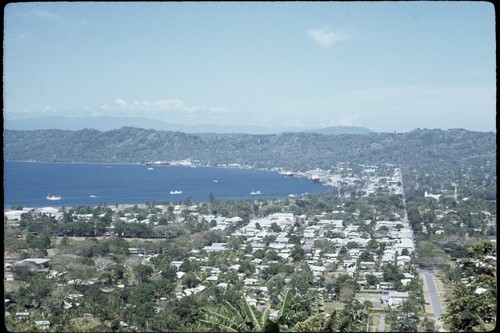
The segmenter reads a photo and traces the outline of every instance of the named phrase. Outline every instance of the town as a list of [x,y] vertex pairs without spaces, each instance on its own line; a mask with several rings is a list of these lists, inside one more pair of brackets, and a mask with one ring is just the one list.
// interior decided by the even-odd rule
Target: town
[[[314,170],[301,173],[278,169],[284,176],[303,176],[335,187],[336,191],[325,195],[294,195],[281,199],[270,198],[220,201],[211,194],[209,202],[193,202],[189,197],[182,201],[93,207],[54,207],[36,208],[14,207],[4,212],[5,296],[7,327],[11,330],[132,331],[181,330],[220,330],[220,323],[206,314],[223,312],[224,301],[236,308],[242,301],[257,313],[268,311],[268,321],[280,323],[281,331],[303,326],[314,313],[313,304],[320,308],[325,324],[335,313],[347,322],[345,330],[379,332],[400,330],[408,325],[419,331],[445,331],[446,303],[452,291],[446,274],[456,271],[469,246],[480,240],[495,243],[496,209],[483,205],[472,214],[466,205],[478,203],[460,194],[460,189],[455,184],[437,194],[420,182],[403,183],[402,169],[394,164],[358,165],[340,163],[330,170]],[[299,326],[283,326],[283,306],[288,291],[294,292],[298,309],[292,323]],[[453,241],[459,232],[470,240],[461,245]],[[461,213],[464,206],[473,216],[472,220]],[[496,267],[496,250],[491,253]],[[354,318],[357,312],[365,314]]]

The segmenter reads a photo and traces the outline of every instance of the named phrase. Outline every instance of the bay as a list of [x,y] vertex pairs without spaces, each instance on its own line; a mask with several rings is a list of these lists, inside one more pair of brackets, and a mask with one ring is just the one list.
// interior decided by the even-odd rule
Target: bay
[[[304,178],[286,177],[276,172],[261,170],[232,168],[170,166],[149,166],[138,164],[89,164],[24,162],[4,161],[4,208],[9,208],[16,203],[24,207],[41,207],[54,206],[58,207],[93,206],[103,203],[110,205],[121,204],[140,204],[156,202],[174,202],[183,201],[189,197],[194,201],[208,201],[210,192],[217,199],[240,199],[273,197],[274,198],[285,198],[291,194],[295,195],[310,194],[330,191],[331,188]],[[62,198],[57,201],[48,200],[46,196],[58,196]],[[250,192],[261,191],[260,195],[251,195]],[[179,194],[171,194],[170,191],[179,191]]]

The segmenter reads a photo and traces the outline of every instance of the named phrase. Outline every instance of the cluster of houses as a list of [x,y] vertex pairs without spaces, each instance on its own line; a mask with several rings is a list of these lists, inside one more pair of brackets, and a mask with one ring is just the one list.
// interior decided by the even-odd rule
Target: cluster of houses
[[[394,306],[409,296],[407,292],[396,292],[392,283],[383,281],[383,273],[374,269],[385,263],[394,263],[402,272],[411,271],[412,265],[411,255],[414,250],[414,245],[411,231],[407,221],[376,221],[375,231],[384,226],[388,231],[383,234],[375,235],[377,243],[385,243],[385,248],[378,266],[375,261],[362,261],[358,260],[361,253],[365,251],[370,238],[363,238],[362,233],[358,232],[359,226],[352,225],[344,226],[343,221],[325,219],[323,214],[315,217],[315,222],[305,227],[301,241],[302,248],[306,251],[306,261],[315,279],[325,276],[330,272],[344,273],[352,276],[358,275],[358,283],[362,289],[366,284],[366,275],[372,275],[378,278],[380,282],[376,287],[380,292],[380,303],[387,306]],[[240,246],[244,249],[249,244],[254,252],[265,247],[264,241],[267,236],[275,235],[275,240],[268,244],[269,249],[275,250],[281,258],[291,261],[290,253],[295,244],[289,243],[288,233],[293,230],[296,222],[308,224],[304,216],[295,216],[291,213],[276,213],[264,218],[253,219],[246,225],[235,231],[232,236],[245,238],[245,243]],[[261,295],[266,295],[267,290],[265,286],[260,285],[259,273],[267,267],[260,259],[252,258],[257,271],[249,277],[240,272],[240,276],[245,286],[259,287],[262,291]],[[335,250],[328,254],[314,246],[317,240],[325,240],[331,242]],[[357,247],[351,247],[348,251],[348,259],[339,260],[339,251],[349,243],[356,243]],[[224,244],[216,243],[204,248],[207,252],[229,250]],[[413,274],[405,272],[401,283],[405,285],[415,278]],[[327,231],[332,231],[341,237],[328,237]],[[208,279],[213,281],[216,277],[218,272],[216,269]],[[281,231],[272,231],[272,224],[277,225]],[[257,300],[249,299],[250,303],[257,303]],[[364,221],[368,224],[372,221]],[[192,259],[204,259],[196,257]]]
[[[343,186],[348,186],[357,187],[362,186],[361,192],[367,196],[375,193],[379,190],[383,190],[384,193],[395,194],[403,194],[401,170],[398,165],[387,164],[378,166],[370,165],[357,165],[355,170],[350,166],[340,162],[337,166],[329,170],[324,170],[319,168],[302,172],[297,172],[293,173],[294,176],[305,177],[315,182],[321,183],[327,186],[333,186],[339,189]],[[346,192],[346,196],[351,195]]]
[[[269,248],[276,251],[281,259],[292,262],[291,252],[296,244],[290,241],[289,234],[300,230],[300,244],[305,253],[305,260],[316,280],[333,274],[347,274],[356,278],[362,290],[367,284],[366,277],[371,274],[379,279],[376,289],[379,293],[379,306],[395,306],[410,295],[406,292],[396,292],[392,283],[383,280],[383,273],[376,269],[385,263],[392,263],[398,267],[405,276],[400,282],[404,285],[419,277],[411,275],[412,267],[411,255],[414,250],[413,235],[406,217],[396,221],[363,221],[372,225],[374,230],[383,230],[383,232],[375,232],[371,238],[359,230],[360,225],[347,225],[344,220],[327,218],[332,215],[325,213],[309,218],[304,215],[297,216],[292,213],[275,213],[265,217],[252,219],[245,225],[241,226],[242,218],[236,217],[231,218],[196,213],[196,206],[177,205],[172,209],[178,223],[182,221],[181,215],[187,210],[201,221],[216,221],[213,230],[224,230],[233,225],[240,225],[229,237],[238,237],[244,239],[241,249],[251,248],[253,253],[245,255],[255,266],[255,273],[239,273],[241,260],[230,265],[228,270],[234,270],[243,284],[248,302],[256,306],[265,304],[269,299],[268,290],[259,275],[270,264],[252,255],[256,250]],[[228,242],[210,244],[199,250],[193,250],[189,259],[199,261],[202,270],[196,275],[202,278],[199,285],[193,288],[186,288],[177,292],[176,297],[180,298],[201,292],[209,286],[215,285],[222,290],[228,289],[228,283],[219,281],[219,275],[223,272],[221,268],[207,265],[209,253],[229,252]],[[363,182],[366,195],[370,195],[375,192],[375,188],[383,184],[393,193],[402,193],[401,172],[396,166],[386,177],[375,177],[376,167],[367,167],[363,169]],[[40,258],[30,258],[22,260],[5,262],[6,280],[13,279],[10,269],[13,265],[27,265],[35,270],[46,271],[49,276],[55,277],[63,273],[50,271],[48,267],[50,259]],[[13,226],[19,221],[22,213],[42,213],[61,219],[63,213],[57,208],[46,207],[37,209],[9,210],[4,212],[5,221]],[[371,239],[375,239],[379,244],[385,244],[384,253],[373,261],[365,261],[359,260],[361,253],[368,251],[367,246]],[[150,223],[150,217],[139,221],[133,213],[120,214],[119,220],[129,223]],[[129,248],[130,255],[142,257],[142,261],[145,265],[153,255],[147,255],[139,248]],[[327,182],[354,182],[361,180],[356,177],[337,179],[329,173]],[[332,243],[331,251],[326,252],[317,247],[318,240]],[[179,283],[186,273],[180,269],[182,262],[174,261],[171,265],[176,267]],[[66,284],[90,284],[96,281],[70,280]],[[77,306],[78,294],[68,301],[69,306]],[[340,256],[340,250],[348,246],[348,256]],[[163,204],[156,206],[163,212],[169,208]],[[272,242],[264,243],[272,236]],[[93,218],[83,215],[78,218]],[[111,208],[117,212],[120,208]],[[329,213],[346,213],[342,211]],[[123,284],[116,287],[123,288]],[[43,326],[48,323],[39,323]],[[20,314],[20,318],[26,315]]]
[[[266,248],[265,240],[271,235],[273,240],[267,244],[267,248],[275,251],[284,260],[292,262],[291,252],[295,244],[290,241],[288,235],[300,225],[304,226],[300,244],[306,253],[306,261],[315,279],[319,279],[326,276],[332,272],[347,274],[353,277],[358,275],[358,283],[362,289],[366,286],[366,275],[373,275],[380,281],[376,287],[380,294],[380,305],[387,306],[394,306],[409,296],[407,292],[396,292],[392,283],[383,281],[383,273],[375,269],[386,263],[393,263],[403,272],[404,278],[400,280],[403,285],[410,283],[416,277],[410,273],[412,266],[411,254],[414,250],[413,236],[407,220],[389,221],[376,221],[374,230],[384,229],[384,233],[374,233],[374,239],[379,243],[385,243],[385,248],[379,262],[358,260],[360,255],[367,250],[367,245],[371,238],[366,238],[364,234],[358,231],[359,225],[345,225],[342,220],[334,220],[325,218],[325,214],[315,216],[310,222],[305,216],[296,216],[292,213],[275,213],[266,217],[253,219],[247,224],[234,231],[230,237],[239,237],[244,239],[241,249],[251,247],[253,253],[258,250]],[[209,261],[208,254],[229,251],[228,243],[213,243],[198,250],[193,250],[189,259],[199,261],[201,265],[200,277],[204,277],[200,285],[194,288],[185,289],[177,293],[177,299],[203,291],[206,287],[214,284],[223,289],[228,287],[227,283],[219,282],[219,274],[224,273],[219,267],[203,266]],[[237,273],[244,286],[245,290],[249,291],[247,299],[250,304],[263,305],[269,298],[267,287],[263,285],[263,281],[259,277],[261,272],[269,266],[266,262],[247,253],[246,257],[255,265],[255,272],[251,274],[245,273]],[[228,219],[206,215],[198,215],[199,220],[217,220],[217,225],[213,229],[224,229],[225,227],[242,221],[238,218]],[[332,243],[334,250],[327,254],[315,246],[317,240],[324,240]],[[357,245],[348,249],[348,259],[340,259],[339,251],[349,243]],[[178,269],[177,275],[180,280],[186,274],[180,270],[183,261],[175,261],[171,264]],[[229,270],[237,272],[240,266],[238,261],[229,266]],[[250,297],[258,289],[259,299]],[[330,237],[331,233],[340,237]],[[373,221],[366,220],[367,225]]]

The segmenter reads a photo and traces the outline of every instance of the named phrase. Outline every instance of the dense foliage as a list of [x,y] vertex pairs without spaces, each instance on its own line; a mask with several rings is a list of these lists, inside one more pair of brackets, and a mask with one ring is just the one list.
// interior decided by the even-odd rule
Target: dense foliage
[[326,135],[310,133],[288,133],[268,135],[254,135],[244,134],[205,136],[176,132],[150,130],[129,127],[103,132],[88,129],[76,131],[50,130],[36,130],[30,131],[4,130],[4,159],[9,160],[28,160],[52,162],[116,162],[135,163],[161,159],[167,161],[189,159],[208,165],[216,165],[226,163],[237,163],[261,168],[284,167],[302,170],[317,168],[328,168],[340,161],[349,161],[353,163],[390,163],[433,168],[449,166],[469,161],[494,163],[496,147],[496,134],[461,130],[416,130],[406,133],[383,133]]
[[453,286],[453,297],[448,301],[447,310],[443,317],[445,321],[450,327],[452,331],[460,332],[481,331],[488,331],[493,330],[496,326],[497,306],[496,301],[497,297],[496,264],[496,245],[489,241],[484,240],[474,244],[468,248],[467,254],[461,260],[457,270],[458,274]]

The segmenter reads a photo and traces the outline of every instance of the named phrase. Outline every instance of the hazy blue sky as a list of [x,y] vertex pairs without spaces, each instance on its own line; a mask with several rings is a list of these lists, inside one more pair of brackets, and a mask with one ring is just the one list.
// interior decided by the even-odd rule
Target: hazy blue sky
[[419,128],[462,128],[479,131],[496,131],[496,74],[495,15],[493,5],[487,2],[416,2],[152,2],[10,3],[4,9],[4,117],[9,120],[46,115],[147,117],[178,124],[217,123],[227,125],[255,125],[278,129],[303,129],[343,125],[362,126],[381,132],[404,132]]

